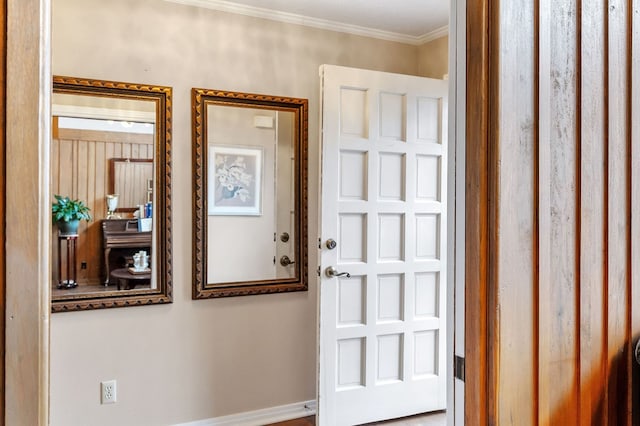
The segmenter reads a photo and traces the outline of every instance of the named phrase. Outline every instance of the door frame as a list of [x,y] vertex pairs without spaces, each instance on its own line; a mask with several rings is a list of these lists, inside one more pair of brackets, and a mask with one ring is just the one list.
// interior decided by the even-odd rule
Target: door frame
[[44,284],[49,282],[51,225],[49,191],[50,100],[52,79],[51,70],[51,0],[2,0],[6,8],[5,34],[7,43],[5,77],[5,155],[12,160],[7,162],[2,177],[6,189],[2,201],[12,208],[4,210],[3,226],[7,222],[4,245],[12,249],[0,253],[4,255],[5,305],[6,309],[4,326],[5,340],[4,412],[0,424],[48,425],[49,421],[49,342],[50,286]]
[[[465,386],[466,376],[462,380],[454,378],[454,359],[456,355],[466,360],[467,356],[465,342],[468,330],[479,325],[486,331],[485,321],[466,323],[466,318],[475,318],[475,315],[466,316],[466,310],[471,307],[477,311],[482,306],[486,311],[486,305],[480,300],[473,300],[467,305],[465,272],[467,264],[466,253],[474,253],[466,250],[467,231],[465,226],[468,214],[474,212],[467,212],[466,176],[467,170],[466,158],[467,152],[466,142],[469,131],[476,131],[467,128],[466,117],[468,108],[467,101],[467,80],[468,76],[467,61],[467,34],[476,32],[479,26],[487,25],[488,21],[468,20],[475,26],[472,32],[467,25],[469,12],[474,12],[476,18],[484,18],[476,11],[488,9],[487,0],[483,0],[479,6],[472,4],[467,10],[467,0],[449,0],[450,7],[448,59],[449,97],[448,120],[448,166],[449,174],[447,192],[448,217],[447,222],[447,337],[447,360],[446,364],[447,386],[447,424],[451,426],[455,425],[474,424],[474,418],[465,415],[470,408],[474,410],[480,409],[482,398],[470,391],[486,385],[485,372],[471,380],[471,386]],[[487,337],[476,334],[469,336],[469,347],[474,348]],[[474,350],[470,354],[472,364],[478,364],[481,353]],[[474,92],[468,97],[478,94]]]
[[[453,253],[449,259],[454,259],[449,276],[452,301],[449,306],[452,313],[450,328],[454,334],[450,341],[448,374],[452,383],[448,391],[448,407],[453,407],[454,415],[448,415],[448,425],[484,425],[497,423],[498,409],[496,400],[499,342],[497,338],[499,324],[496,311],[497,273],[492,260],[496,254],[497,192],[497,163],[495,159],[495,145],[491,144],[499,130],[496,122],[499,66],[498,59],[499,35],[494,29],[499,21],[499,8],[490,0],[451,0],[449,55],[449,72],[452,77],[450,101],[455,107],[450,109],[450,135],[454,135],[455,153],[450,153],[455,169],[454,189],[449,193],[455,198],[449,204],[455,223],[451,225]],[[453,378],[453,355],[464,356],[463,381]]]
[[[0,125],[1,130],[0,135],[0,241],[5,241],[6,213],[6,205],[5,201],[6,195],[6,158],[5,154],[6,140],[6,106],[7,102],[6,91],[6,69],[7,47],[7,5],[6,0],[0,1],[0,28],[2,31],[2,37],[0,41]],[[6,328],[5,315],[6,311],[5,288],[5,270],[6,248],[4,244],[0,244],[0,419],[4,419],[5,409],[5,364]]]
[[498,409],[496,401],[499,334],[496,308],[497,280],[497,271],[493,260],[497,246],[496,224],[499,219],[497,215],[497,163],[495,159],[495,144],[491,143],[499,130],[496,122],[497,112],[498,49],[500,42],[498,32],[493,30],[499,21],[499,8],[490,0],[467,1],[464,11],[457,12],[465,17],[465,94],[464,110],[465,154],[465,209],[464,248],[465,322],[465,370],[473,374],[465,374],[464,407],[464,419],[466,424],[475,425],[496,424]]
[[448,230],[447,301],[447,422],[449,426],[464,424],[465,385],[463,380],[454,378],[454,356],[465,358],[465,211],[466,200],[465,175],[466,154],[465,150],[466,61],[466,8],[467,0],[450,0],[449,39],[449,131],[449,149],[448,156],[449,160],[448,201]]

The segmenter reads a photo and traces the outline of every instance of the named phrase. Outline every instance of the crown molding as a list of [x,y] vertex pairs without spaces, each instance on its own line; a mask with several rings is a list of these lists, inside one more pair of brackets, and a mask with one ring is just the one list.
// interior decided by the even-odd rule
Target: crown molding
[[414,36],[353,25],[296,14],[240,4],[229,1],[221,0],[164,0],[168,2],[210,9],[286,23],[300,25],[320,29],[345,33],[389,41],[404,43],[414,45],[420,45],[448,34],[448,25],[428,33],[421,36]]
[[447,25],[440,28],[434,30],[420,37],[420,42],[417,44],[423,44],[448,35],[449,33],[449,26]]

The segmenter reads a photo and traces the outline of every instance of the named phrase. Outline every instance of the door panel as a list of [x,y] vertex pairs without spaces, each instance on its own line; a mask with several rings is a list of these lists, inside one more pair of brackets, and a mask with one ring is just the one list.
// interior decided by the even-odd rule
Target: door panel
[[[321,236],[320,383],[318,420],[320,425],[358,424],[446,408],[446,247],[447,83],[443,81],[323,65],[323,140]],[[332,266],[343,276],[330,277],[323,271]],[[323,243],[330,238],[338,242],[333,251]]]

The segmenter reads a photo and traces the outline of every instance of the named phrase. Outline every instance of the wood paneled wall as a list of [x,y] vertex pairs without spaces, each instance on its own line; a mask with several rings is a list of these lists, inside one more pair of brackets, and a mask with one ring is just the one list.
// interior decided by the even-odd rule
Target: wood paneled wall
[[[109,158],[153,159],[153,135],[147,135],[110,132],[82,131],[67,129],[57,129],[54,121],[54,137],[51,148],[51,195],[58,194],[83,201],[91,208],[92,222],[83,221],[80,226],[77,250],[77,275],[79,284],[96,284],[100,282],[100,276],[102,256],[102,237],[100,222],[106,215],[106,204],[105,197],[109,192]],[[52,269],[54,284],[58,277],[57,256],[57,227],[53,227]],[[81,262],[87,262],[87,269],[81,269]],[[141,185],[146,189],[146,179]]]
[[640,50],[640,1],[530,0],[492,1],[467,2],[467,193],[466,198],[467,372],[465,413],[468,424],[533,425],[625,425],[640,422],[640,404],[635,401],[639,367],[632,359],[633,348],[640,334],[640,138]]

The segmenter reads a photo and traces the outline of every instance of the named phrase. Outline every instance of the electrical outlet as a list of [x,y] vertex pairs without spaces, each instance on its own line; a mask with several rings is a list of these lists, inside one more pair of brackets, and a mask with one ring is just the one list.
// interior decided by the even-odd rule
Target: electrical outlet
[[105,381],[101,382],[101,404],[111,404],[116,402],[116,380]]

